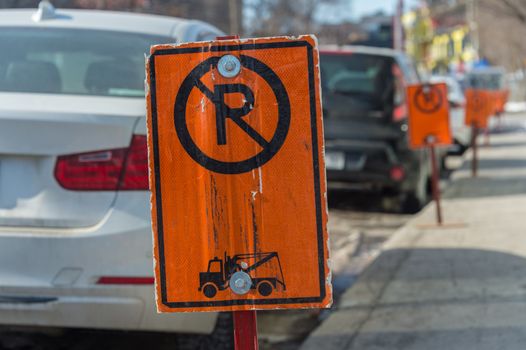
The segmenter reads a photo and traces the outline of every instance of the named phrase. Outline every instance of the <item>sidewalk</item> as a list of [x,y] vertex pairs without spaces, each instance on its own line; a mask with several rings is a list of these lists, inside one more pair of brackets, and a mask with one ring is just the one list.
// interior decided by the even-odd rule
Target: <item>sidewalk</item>
[[479,177],[471,179],[469,153],[461,169],[455,172],[453,179],[444,196],[443,206],[446,228],[430,228],[425,226],[435,222],[435,209],[432,203],[418,216],[397,232],[385,246],[382,253],[363,274],[353,287],[346,292],[333,314],[303,343],[302,350],[333,349],[379,350],[388,349],[462,350],[473,349],[526,349],[526,131],[513,127],[519,124],[526,125],[526,116],[506,116],[506,132],[491,135],[491,147],[480,147]]

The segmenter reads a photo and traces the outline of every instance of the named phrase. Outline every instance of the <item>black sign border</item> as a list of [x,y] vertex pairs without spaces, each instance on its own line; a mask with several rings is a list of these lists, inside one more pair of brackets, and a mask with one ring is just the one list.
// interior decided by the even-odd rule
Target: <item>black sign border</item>
[[[154,171],[156,198],[158,251],[160,278],[161,301],[163,305],[173,309],[182,308],[215,307],[242,305],[305,304],[322,302],[326,295],[325,264],[324,245],[321,185],[319,157],[318,131],[316,109],[316,91],[314,71],[314,50],[312,45],[306,40],[289,41],[264,43],[251,43],[231,45],[222,45],[218,44],[204,47],[170,48],[157,50],[148,58],[149,70],[149,77],[152,138],[153,142]],[[159,56],[207,52],[216,52],[284,48],[292,47],[305,47],[307,51],[310,111],[314,185],[316,212],[316,218],[318,253],[319,286],[320,290],[319,296],[287,298],[243,299],[208,301],[171,302],[167,299],[167,286],[164,248],[164,229],[163,225],[160,165],[156,97],[155,57]]]

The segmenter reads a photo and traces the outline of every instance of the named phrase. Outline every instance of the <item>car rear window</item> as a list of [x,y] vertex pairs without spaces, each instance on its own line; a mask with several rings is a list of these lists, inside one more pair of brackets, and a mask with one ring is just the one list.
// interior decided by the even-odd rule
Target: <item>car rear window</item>
[[110,31],[71,29],[2,27],[0,31],[0,91],[15,92],[42,93],[132,97],[144,97],[145,55],[151,44],[173,42],[174,38]]
[[320,56],[321,78],[324,100],[324,105],[329,109],[345,109],[346,113],[328,113],[334,117],[340,116],[351,117],[356,114],[366,117],[370,115],[378,115],[378,112],[385,110],[386,105],[392,105],[395,86],[395,81],[393,73],[394,58],[387,56],[357,53],[322,53]]

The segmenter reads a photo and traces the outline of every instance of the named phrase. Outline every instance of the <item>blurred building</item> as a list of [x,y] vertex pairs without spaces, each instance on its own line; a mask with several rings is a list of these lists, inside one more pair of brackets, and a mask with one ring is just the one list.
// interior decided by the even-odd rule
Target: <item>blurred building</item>
[[416,9],[405,14],[403,19],[407,35],[407,50],[423,68],[439,73],[456,72],[461,73],[469,66],[473,64],[478,58],[476,41],[470,28],[470,15],[465,0],[436,0],[429,2],[428,6],[423,5]]
[[526,35],[526,1],[518,0],[503,1],[499,0],[428,0],[427,4],[405,14],[403,20],[407,34],[407,50],[421,66],[438,73],[455,72],[461,73],[472,66],[484,62],[504,67],[512,71],[524,68],[526,56],[526,44],[523,39]]

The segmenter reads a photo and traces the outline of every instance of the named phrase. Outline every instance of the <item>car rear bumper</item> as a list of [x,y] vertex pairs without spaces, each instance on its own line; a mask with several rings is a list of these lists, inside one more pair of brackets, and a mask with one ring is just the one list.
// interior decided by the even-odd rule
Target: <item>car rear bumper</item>
[[[12,325],[68,327],[210,333],[216,323],[217,313],[196,313],[156,314],[154,284],[149,284],[153,276],[152,239],[149,215],[149,195],[146,191],[119,193],[112,209],[103,221],[90,228],[72,229],[0,228],[0,324]],[[114,284],[111,277],[122,277],[143,280],[138,284]],[[99,284],[100,277],[108,277],[109,284]]]
[[0,324],[11,325],[58,327],[113,329],[144,331],[173,331],[189,333],[211,333],[215,325],[217,314],[211,313],[188,313],[160,314],[156,313],[154,304],[154,291],[152,286],[128,286],[124,287],[104,287],[88,289],[65,289],[47,288],[43,289],[17,288],[3,288],[0,295]]
[[[371,190],[379,190],[387,188],[394,190],[398,190],[404,179],[393,179],[391,176],[391,170],[395,167],[400,167],[405,168],[392,148],[387,142],[373,141],[331,140],[326,144],[326,160],[328,187],[330,189]],[[336,155],[340,155],[340,162],[335,162]]]
[[403,181],[395,181],[389,178],[389,169],[386,169],[386,171],[377,173],[367,172],[345,171],[327,170],[328,185],[328,189],[332,190],[336,190],[340,189],[345,190],[370,191],[375,190],[383,190],[387,189],[395,191],[399,191]]

